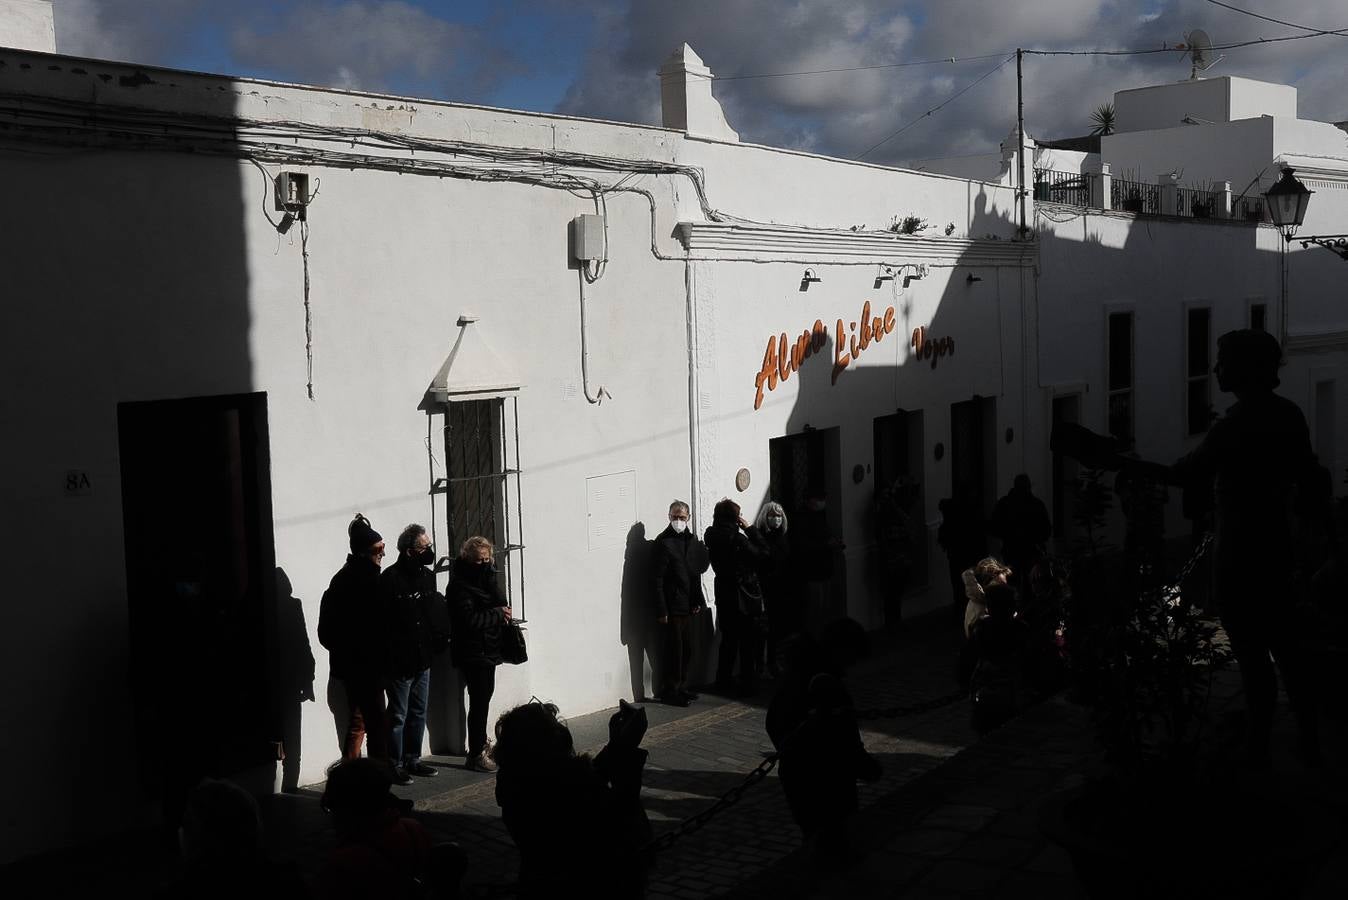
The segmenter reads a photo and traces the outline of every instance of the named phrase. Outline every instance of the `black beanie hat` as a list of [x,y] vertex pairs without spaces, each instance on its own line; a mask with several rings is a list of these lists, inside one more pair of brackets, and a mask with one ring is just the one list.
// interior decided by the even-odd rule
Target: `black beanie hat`
[[375,544],[383,540],[381,535],[372,528],[368,519],[358,513],[348,527],[349,540],[351,553],[356,554],[362,554]]

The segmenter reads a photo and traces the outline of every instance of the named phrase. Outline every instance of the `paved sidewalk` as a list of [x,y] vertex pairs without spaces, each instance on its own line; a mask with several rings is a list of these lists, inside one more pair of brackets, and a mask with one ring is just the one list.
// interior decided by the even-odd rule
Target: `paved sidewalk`
[[[881,760],[885,774],[877,784],[861,786],[855,845],[861,860],[844,874],[814,882],[799,856],[800,840],[774,773],[746,793],[741,801],[659,855],[647,896],[667,898],[738,897],[1084,897],[1065,854],[1038,834],[1035,811],[1048,793],[1081,782],[1099,762],[1086,712],[1058,696],[1032,708],[998,731],[975,741],[965,701],[905,718],[865,722],[863,735],[869,750]],[[771,748],[763,728],[769,682],[762,696],[732,701],[707,695],[687,710],[648,704],[650,727],[643,745],[651,752],[643,801],[658,835],[706,808],[759,764]],[[514,880],[519,857],[501,822],[492,777],[466,771],[461,758],[431,757],[441,774],[395,790],[414,801],[418,816],[438,838],[461,842],[470,855],[466,897],[501,895]],[[876,637],[877,653],[848,676],[858,708],[913,704],[945,695],[952,688],[958,631],[942,613],[917,618],[898,638]],[[95,848],[49,857],[45,864],[62,873],[64,886],[155,885],[172,864],[171,849],[134,835]],[[307,876],[313,876],[333,846],[331,828],[312,790],[266,798],[262,805],[269,848],[278,857],[295,860]],[[1326,723],[1329,764],[1311,773],[1290,758],[1293,737],[1284,697],[1278,722],[1276,772],[1266,789],[1333,802],[1342,816],[1348,809],[1348,782],[1335,762],[1346,757],[1348,729],[1342,721]],[[604,744],[609,710],[568,720],[578,747],[594,751]],[[1348,880],[1348,852],[1341,846],[1312,896],[1337,897]],[[1215,696],[1218,711],[1240,705],[1235,671],[1221,678]]]

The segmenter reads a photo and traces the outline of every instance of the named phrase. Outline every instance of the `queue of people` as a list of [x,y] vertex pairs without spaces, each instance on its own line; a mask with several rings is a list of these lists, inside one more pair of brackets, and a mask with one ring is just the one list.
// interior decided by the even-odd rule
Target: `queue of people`
[[[713,509],[712,521],[700,539],[691,529],[689,504],[675,499],[668,508],[668,525],[652,540],[645,539],[645,527],[639,523],[628,532],[622,581],[621,637],[629,652],[634,700],[645,700],[643,666],[649,653],[653,676],[654,698],[667,705],[684,706],[699,698],[689,682],[702,617],[713,617],[720,641],[712,690],[729,696],[755,692],[764,673],[774,678],[780,674],[780,654],[785,641],[827,618],[825,595],[832,568],[831,556],[840,546],[821,521],[800,532],[790,530],[787,514],[781,503],[767,501],[750,524],[737,503],[723,498]],[[704,596],[703,575],[712,573],[712,597]],[[816,518],[823,514],[816,500]]]
[[363,515],[357,515],[348,528],[350,554],[322,597],[318,627],[319,642],[330,652],[332,677],[340,682],[346,699],[338,725],[341,756],[348,761],[360,759],[363,745],[369,757],[388,762],[394,784],[409,784],[413,777],[433,778],[439,770],[420,759],[425,737],[432,661],[448,648],[467,694],[468,745],[467,767],[484,773],[496,770],[488,753],[486,729],[497,664],[501,664],[501,631],[513,614],[497,582],[491,541],[478,535],[465,540],[454,564],[447,597],[437,591],[433,569],[436,553],[424,526],[409,524],[397,538],[397,560],[381,571],[387,548],[383,538]]

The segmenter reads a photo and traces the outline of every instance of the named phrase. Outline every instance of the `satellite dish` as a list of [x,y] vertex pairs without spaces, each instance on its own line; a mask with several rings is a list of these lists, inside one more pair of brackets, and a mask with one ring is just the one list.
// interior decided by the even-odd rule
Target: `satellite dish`
[[1212,41],[1207,32],[1201,29],[1195,29],[1186,36],[1185,43],[1192,62],[1191,73],[1191,80],[1196,80],[1201,77],[1200,73],[1209,69],[1224,57],[1212,58]]

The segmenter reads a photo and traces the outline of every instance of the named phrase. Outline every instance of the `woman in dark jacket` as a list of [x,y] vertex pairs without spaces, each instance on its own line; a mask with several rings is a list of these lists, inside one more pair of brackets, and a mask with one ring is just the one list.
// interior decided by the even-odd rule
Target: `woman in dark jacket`
[[724,499],[714,506],[712,525],[705,531],[704,540],[715,575],[714,594],[721,637],[715,686],[719,693],[736,693],[733,672],[737,655],[740,660],[740,673],[743,689],[752,691],[756,685],[757,619],[762,613],[762,594],[756,571],[759,562],[767,556],[768,550],[757,529],[743,519],[739,505],[728,499]]
[[756,520],[756,527],[763,539],[768,552],[759,562],[758,573],[764,600],[764,610],[767,620],[767,667],[770,676],[775,677],[778,670],[778,652],[785,639],[804,630],[804,599],[792,567],[792,551],[787,535],[788,521],[782,506],[775,502],[767,502],[762,508]]
[[486,537],[474,536],[465,541],[455,562],[447,593],[451,617],[451,656],[469,696],[468,721],[469,740],[467,768],[483,772],[494,772],[497,766],[486,753],[488,712],[495,684],[495,668],[502,662],[501,635],[503,625],[511,620],[512,612],[497,580],[497,571],[493,563],[493,545]]

